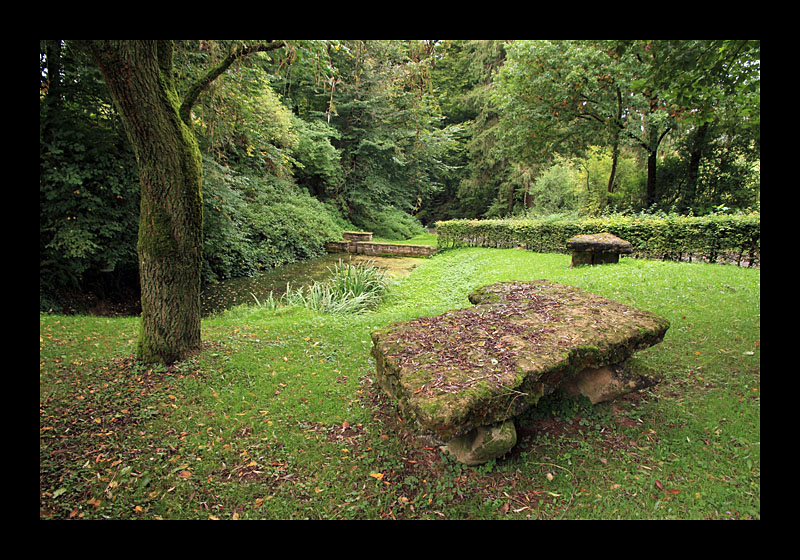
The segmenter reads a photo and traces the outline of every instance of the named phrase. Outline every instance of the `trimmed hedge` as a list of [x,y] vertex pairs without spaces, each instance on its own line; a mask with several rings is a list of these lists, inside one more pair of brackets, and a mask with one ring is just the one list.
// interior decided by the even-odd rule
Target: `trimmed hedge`
[[567,253],[566,240],[578,234],[610,233],[630,242],[635,250],[632,256],[670,260],[702,260],[715,263],[720,259],[740,265],[754,266],[760,262],[760,213],[730,215],[714,215],[695,217],[671,215],[661,216],[618,216],[578,219],[516,219],[452,220],[436,222],[439,249],[466,246],[476,246],[501,248],[522,247],[532,251]]

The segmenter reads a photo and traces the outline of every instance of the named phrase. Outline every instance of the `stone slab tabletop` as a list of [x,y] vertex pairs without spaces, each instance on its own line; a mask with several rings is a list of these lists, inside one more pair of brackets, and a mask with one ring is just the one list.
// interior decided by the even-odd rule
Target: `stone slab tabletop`
[[436,317],[421,317],[407,322],[391,324],[372,333],[372,353],[376,360],[377,382],[397,403],[402,413],[417,424],[419,433],[429,435],[434,442],[444,443],[475,429],[504,422],[518,415],[581,371],[623,362],[635,352],[661,342],[669,326],[665,318],[571,286],[541,280],[527,283],[498,283],[477,290],[468,297],[474,306],[450,311]]

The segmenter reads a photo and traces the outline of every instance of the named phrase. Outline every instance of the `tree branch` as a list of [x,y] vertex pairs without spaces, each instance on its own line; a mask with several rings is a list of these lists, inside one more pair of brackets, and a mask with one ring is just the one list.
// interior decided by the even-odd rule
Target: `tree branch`
[[658,139],[656,146],[660,145],[660,144],[663,139],[672,129],[672,127],[668,126],[665,129]]
[[173,64],[172,60],[173,50],[173,41],[169,40],[156,40],[157,49],[156,51],[158,59],[158,64],[161,72],[168,80],[172,80],[172,68]]
[[267,43],[250,46],[244,46],[231,52],[219,65],[211,70],[203,77],[191,86],[179,110],[180,117],[187,125],[191,126],[191,110],[202,92],[219,76],[233,64],[237,59],[255,52],[268,52],[282,47],[286,44],[282,41],[268,41]]

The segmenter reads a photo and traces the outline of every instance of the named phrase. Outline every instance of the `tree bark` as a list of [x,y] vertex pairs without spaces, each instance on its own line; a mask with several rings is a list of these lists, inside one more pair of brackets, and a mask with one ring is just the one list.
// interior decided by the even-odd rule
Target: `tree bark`
[[616,87],[617,107],[617,111],[615,117],[615,122],[620,124],[614,129],[612,143],[612,164],[607,187],[607,192],[612,193],[614,189],[615,179],[619,155],[619,151],[622,117],[622,96],[620,88]]
[[126,132],[137,159],[141,189],[140,217],[137,248],[140,272],[142,318],[137,357],[144,362],[170,363],[184,359],[201,348],[200,278],[202,259],[202,167],[200,153],[194,135],[178,113],[180,105],[172,76],[172,43],[168,40],[108,41],[91,41],[88,46],[101,70],[122,118]]
[[619,133],[617,132],[614,136],[612,144],[612,164],[607,185],[607,191],[610,195],[614,190],[615,180],[619,156]]
[[654,142],[657,137],[657,130],[653,127],[649,132],[650,142],[648,147],[647,170],[646,197],[645,203],[648,208],[655,203],[656,189],[657,157],[657,144]]
[[648,154],[647,165],[648,173],[646,191],[646,206],[649,207],[656,202],[657,170],[657,154],[659,145],[671,128],[667,126],[659,136],[657,127],[650,124],[649,134],[649,139],[648,143],[643,145]]
[[681,210],[685,211],[694,206],[697,193],[697,185],[699,177],[699,169],[709,127],[709,122],[704,122],[697,130],[694,137],[690,153],[690,159],[688,169],[687,180],[684,195],[681,202]]

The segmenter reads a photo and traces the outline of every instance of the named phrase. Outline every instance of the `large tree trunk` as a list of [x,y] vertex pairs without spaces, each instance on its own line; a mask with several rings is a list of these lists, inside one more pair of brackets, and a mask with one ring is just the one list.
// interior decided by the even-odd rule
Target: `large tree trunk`
[[142,313],[138,357],[141,361],[170,363],[183,359],[201,348],[200,277],[202,258],[202,168],[200,152],[192,132],[180,117],[178,96],[172,79],[172,44],[168,41],[143,40],[139,41],[92,41],[89,46],[101,70],[122,118],[127,135],[137,158],[141,188],[141,202],[137,250],[139,259]]

